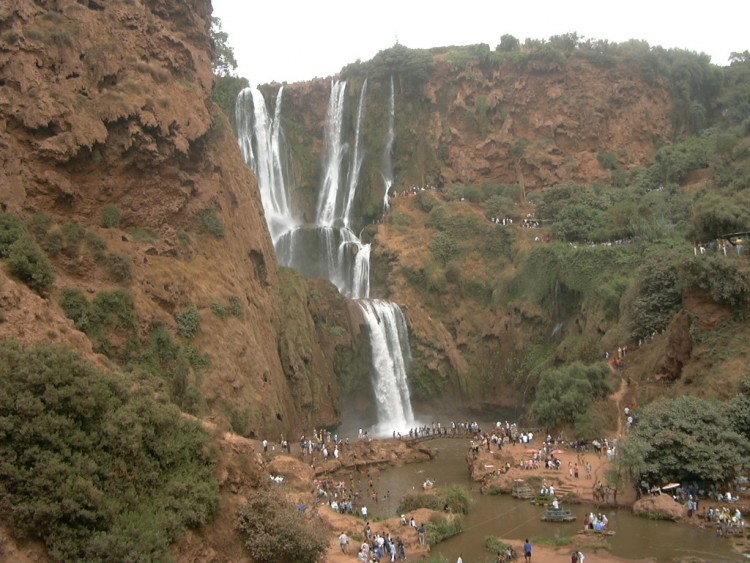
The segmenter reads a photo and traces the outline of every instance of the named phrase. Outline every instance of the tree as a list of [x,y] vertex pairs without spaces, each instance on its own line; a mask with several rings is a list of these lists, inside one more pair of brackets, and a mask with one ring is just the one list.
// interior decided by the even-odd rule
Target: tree
[[601,211],[582,204],[574,204],[562,208],[553,224],[553,230],[556,236],[565,241],[584,241],[594,239],[593,234],[597,231],[601,230],[606,224],[606,215]]
[[235,527],[243,537],[245,545],[254,559],[260,563],[284,563],[290,561],[301,563],[316,563],[328,547],[328,534],[320,519],[308,520],[303,513],[283,497],[282,491],[276,490],[259,489],[252,492],[248,498],[247,503],[239,512]]
[[168,561],[168,547],[188,528],[206,524],[218,511],[218,489],[207,447],[208,435],[196,422],[183,418],[177,409],[158,402],[146,379],[138,390],[121,375],[104,372],[70,350],[46,344],[25,351],[19,345],[0,343],[0,483],[0,501],[5,519],[20,533],[43,541],[55,561]]
[[702,198],[693,207],[693,229],[698,240],[707,241],[723,235],[746,230],[750,227],[750,197],[745,194],[735,194],[731,197],[711,193]]
[[643,478],[657,482],[675,481],[679,482],[706,481],[718,483],[729,482],[750,466],[750,442],[735,429],[726,404],[690,396],[682,396],[677,398],[658,401],[645,407],[639,415],[639,421],[621,446],[619,465],[636,480]]
[[605,376],[609,373],[609,368],[603,363],[586,365],[576,362],[567,366],[547,371],[542,374],[537,390],[532,410],[535,421],[546,428],[555,428],[567,423],[573,423],[579,414],[584,412],[595,401],[605,397],[611,391]]
[[213,59],[212,64],[214,72],[217,76],[230,76],[237,67],[237,62],[234,55],[234,50],[228,43],[228,34],[221,29],[221,20],[216,17],[212,17],[212,22],[210,32],[210,36],[213,46]]
[[496,47],[496,51],[501,52],[509,52],[518,51],[520,47],[520,42],[517,38],[512,35],[508,34],[503,34],[500,39],[500,43]]

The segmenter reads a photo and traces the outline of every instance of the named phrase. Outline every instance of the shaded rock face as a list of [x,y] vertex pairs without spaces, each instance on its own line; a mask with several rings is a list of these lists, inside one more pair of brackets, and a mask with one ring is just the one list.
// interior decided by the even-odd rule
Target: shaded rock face
[[[345,305],[332,298],[319,305],[317,318],[341,317],[344,330],[332,335],[309,313],[310,287],[303,281],[295,293],[293,315],[281,311],[279,270],[267,228],[255,178],[244,163],[228,122],[210,100],[214,81],[209,33],[212,6],[208,0],[139,0],[116,2],[60,0],[19,0],[0,4],[0,206],[27,219],[40,212],[50,216],[55,229],[75,222],[106,241],[108,251],[127,255],[132,263],[132,281],[126,286],[133,294],[139,320],[139,336],[143,339],[160,324],[175,332],[175,313],[192,303],[202,316],[201,328],[192,344],[212,357],[211,367],[199,382],[205,414],[227,429],[233,418],[243,420],[242,433],[287,433],[338,421],[333,361],[337,346],[350,346]],[[118,286],[94,261],[82,255],[74,258],[53,256],[58,280],[47,299],[41,299],[13,279],[2,282],[0,298],[5,319],[0,336],[20,336],[28,343],[51,338],[96,359],[89,340],[72,326],[57,303],[64,288],[80,288],[89,295]],[[231,299],[237,302],[242,314],[222,319],[211,313],[214,305]],[[121,219],[112,229],[101,228],[104,209],[117,208]],[[293,343],[303,331],[309,343],[305,353],[298,352]],[[150,233],[146,243],[138,233]]]
[[683,519],[687,517],[687,509],[682,505],[677,502],[669,495],[664,494],[653,496],[645,497],[637,501],[633,506],[633,511],[635,514],[653,518],[676,521]]

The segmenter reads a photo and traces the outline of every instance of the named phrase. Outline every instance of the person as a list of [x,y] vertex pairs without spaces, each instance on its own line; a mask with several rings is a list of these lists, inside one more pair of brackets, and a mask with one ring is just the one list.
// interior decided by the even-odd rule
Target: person
[[418,529],[418,536],[419,544],[424,546],[426,543],[426,527],[423,522]]
[[577,551],[577,563],[584,563],[585,556],[584,555],[581,551]]
[[348,551],[349,539],[345,532],[342,532],[340,536],[339,537],[341,548],[343,553],[348,554]]
[[524,554],[525,560],[527,563],[531,561],[532,549],[532,544],[528,541],[530,540],[526,539],[524,545]]

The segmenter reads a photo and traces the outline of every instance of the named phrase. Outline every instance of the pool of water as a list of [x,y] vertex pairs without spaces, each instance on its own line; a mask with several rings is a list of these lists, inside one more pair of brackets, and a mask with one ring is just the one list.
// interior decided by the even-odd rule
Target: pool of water
[[[465,455],[468,447],[468,440],[445,439],[427,442],[441,452],[435,460],[385,469],[372,476],[374,490],[378,492],[378,502],[367,504],[370,514],[385,517],[395,516],[400,498],[406,493],[419,490],[426,479],[434,481],[437,486],[461,485],[471,491],[473,503],[465,522],[465,532],[434,546],[433,553],[443,554],[452,562],[462,553],[465,561],[488,561],[491,555],[485,549],[485,536],[492,535],[508,539],[541,538],[562,538],[574,535],[581,529],[583,517],[595,507],[588,505],[566,505],[578,518],[574,523],[547,523],[540,520],[545,509],[506,495],[488,496],[479,494],[478,485],[470,481]],[[627,509],[607,509],[605,513],[616,535],[607,538],[611,553],[619,557],[635,559],[652,558],[667,562],[689,557],[695,557],[714,562],[748,561],[731,550],[729,542],[720,538],[711,530],[702,530],[694,526],[670,522],[646,520],[635,516]]]

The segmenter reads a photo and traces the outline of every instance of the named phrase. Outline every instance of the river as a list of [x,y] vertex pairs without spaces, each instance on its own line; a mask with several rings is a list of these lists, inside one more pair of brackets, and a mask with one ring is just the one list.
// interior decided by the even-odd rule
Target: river
[[[464,532],[433,547],[432,552],[441,554],[454,562],[460,553],[466,562],[488,561],[491,555],[484,548],[484,538],[489,535],[520,540],[527,538],[538,541],[542,538],[561,538],[574,535],[581,529],[584,516],[594,508],[590,505],[565,505],[578,517],[576,522],[564,524],[542,522],[540,518],[545,509],[506,495],[488,496],[479,494],[478,485],[470,481],[465,458],[469,440],[441,439],[427,442],[441,452],[435,460],[385,469],[373,476],[374,489],[388,497],[368,506],[371,516],[394,517],[401,496],[411,491],[421,490],[422,483],[429,478],[438,486],[461,485],[471,491],[473,502],[465,523]],[[703,530],[691,525],[662,521],[652,521],[634,516],[629,509],[606,509],[610,528],[617,533],[607,539],[612,554],[624,558],[638,559],[651,557],[666,562],[692,557],[714,562],[747,561],[742,556],[732,551],[728,541],[718,537],[713,530]],[[587,561],[594,561],[595,557],[587,557]]]

